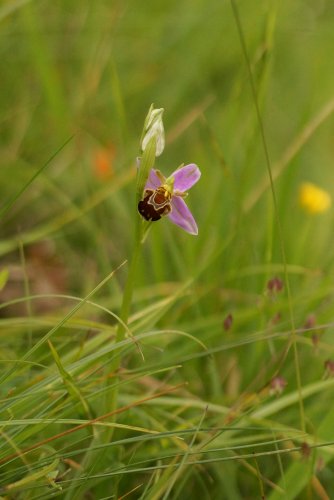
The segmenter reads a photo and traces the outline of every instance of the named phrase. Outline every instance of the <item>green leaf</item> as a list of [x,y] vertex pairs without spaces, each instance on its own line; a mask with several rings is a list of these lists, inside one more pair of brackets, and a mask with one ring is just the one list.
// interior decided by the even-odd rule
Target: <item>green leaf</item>
[[45,479],[46,484],[55,485],[54,481],[55,477],[54,473],[59,463],[59,459],[57,457],[52,463],[42,468],[36,472],[28,475],[21,479],[10,484],[5,486],[3,490],[5,492],[12,492],[18,490],[24,489],[31,485],[31,484],[35,485],[37,480]]
[[67,370],[64,367],[58,354],[55,348],[50,340],[48,340],[48,344],[52,355],[54,359],[65,386],[67,390],[69,395],[75,400],[79,401],[83,408],[85,413],[89,419],[92,419],[93,417],[91,410],[87,402],[83,396],[80,390],[76,384],[73,378]]
[[0,291],[4,288],[8,280],[9,274],[9,273],[8,269],[2,269],[4,270],[0,271]]

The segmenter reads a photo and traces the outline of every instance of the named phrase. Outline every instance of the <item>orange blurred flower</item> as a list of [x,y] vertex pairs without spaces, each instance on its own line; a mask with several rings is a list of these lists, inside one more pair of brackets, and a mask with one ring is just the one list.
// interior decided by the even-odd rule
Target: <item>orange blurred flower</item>
[[114,170],[113,165],[115,157],[115,146],[111,144],[107,146],[97,149],[94,153],[93,159],[93,163],[94,173],[97,178],[101,180],[106,180],[111,178],[113,174]]

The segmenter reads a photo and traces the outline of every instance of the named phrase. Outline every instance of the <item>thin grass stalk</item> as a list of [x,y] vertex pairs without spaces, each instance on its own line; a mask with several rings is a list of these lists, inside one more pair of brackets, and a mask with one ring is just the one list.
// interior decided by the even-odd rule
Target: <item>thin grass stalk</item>
[[271,191],[276,221],[279,237],[280,247],[283,266],[283,271],[285,279],[288,303],[289,313],[291,328],[291,335],[285,352],[282,359],[281,364],[285,359],[292,344],[293,349],[294,361],[295,366],[297,387],[299,395],[299,401],[300,423],[302,431],[305,431],[305,415],[302,394],[302,389],[299,358],[296,337],[296,331],[292,301],[292,296],[289,277],[287,269],[287,261],[283,236],[283,232],[279,212],[270,159],[263,123],[259,107],[256,89],[252,70],[249,58],[243,30],[237,6],[235,0],[231,0],[231,4],[236,23],[237,28],[244,57],[246,62],[253,99],[263,147]]

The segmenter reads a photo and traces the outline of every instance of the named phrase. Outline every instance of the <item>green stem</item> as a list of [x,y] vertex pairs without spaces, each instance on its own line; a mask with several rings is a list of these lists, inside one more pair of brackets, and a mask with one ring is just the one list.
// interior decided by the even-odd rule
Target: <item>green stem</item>
[[[116,330],[115,342],[116,344],[124,340],[126,329],[124,325],[127,325],[130,311],[134,287],[134,283],[138,260],[140,253],[142,241],[141,235],[142,231],[142,226],[141,221],[138,216],[138,221],[136,227],[135,241],[134,242],[132,257],[125,286],[121,308],[119,317],[124,323],[118,323],[118,326]],[[113,358],[108,369],[109,372],[117,374],[121,360],[121,356],[117,354]]]
[[[124,291],[120,314],[120,318],[124,324],[119,323],[117,327],[115,341],[116,345],[125,339],[126,330],[125,326],[128,321],[132,299],[136,270],[139,256],[144,237],[149,226],[142,220],[137,211],[137,205],[139,200],[142,195],[149,173],[155,162],[156,146],[156,137],[153,136],[144,151],[137,177],[136,202],[135,210],[136,212],[136,220],[132,260],[131,260],[127,279]],[[110,364],[107,368],[106,379],[106,384],[109,384],[109,374],[114,374],[113,381],[112,391],[106,390],[105,399],[105,411],[116,409],[118,396],[118,373],[122,358],[120,350],[116,350]],[[108,436],[111,440],[112,432],[111,428]]]

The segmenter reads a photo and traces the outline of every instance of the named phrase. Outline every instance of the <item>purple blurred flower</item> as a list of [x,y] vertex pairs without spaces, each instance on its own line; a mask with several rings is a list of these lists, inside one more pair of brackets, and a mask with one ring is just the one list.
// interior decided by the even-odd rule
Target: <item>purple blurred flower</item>
[[142,198],[138,205],[138,212],[148,221],[157,221],[163,216],[167,215],[172,222],[180,227],[190,234],[197,235],[198,231],[197,225],[191,213],[184,200],[188,193],[186,192],[200,179],[201,173],[196,164],[189,164],[178,169],[172,173],[170,177],[165,178],[159,170],[152,169],[147,180]]

